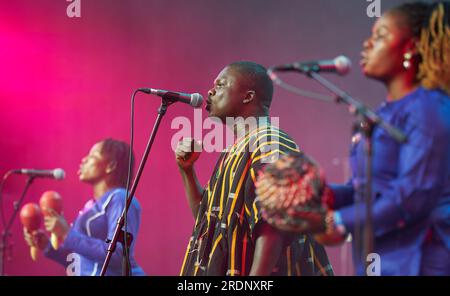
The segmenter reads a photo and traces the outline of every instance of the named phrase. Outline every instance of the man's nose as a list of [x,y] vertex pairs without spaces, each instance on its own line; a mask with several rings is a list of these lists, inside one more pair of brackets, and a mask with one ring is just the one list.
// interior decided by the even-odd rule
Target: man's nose
[[208,92],[208,96],[210,97],[215,95],[215,93],[216,93],[214,88],[210,89]]

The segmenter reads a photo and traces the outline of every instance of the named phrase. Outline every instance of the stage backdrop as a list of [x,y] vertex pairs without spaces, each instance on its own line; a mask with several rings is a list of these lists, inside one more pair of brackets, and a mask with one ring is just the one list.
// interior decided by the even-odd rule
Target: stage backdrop
[[[91,196],[90,187],[79,182],[76,173],[81,159],[95,142],[108,137],[129,141],[131,93],[138,87],[148,87],[206,94],[218,72],[228,63],[241,60],[251,60],[267,66],[300,60],[329,59],[341,54],[351,57],[354,67],[346,77],[326,76],[353,95],[373,107],[383,100],[385,92],[381,85],[363,78],[358,66],[359,56],[363,40],[368,37],[375,18],[367,16],[368,0],[313,0],[308,1],[278,0],[215,1],[79,0],[80,6],[65,0],[0,0],[0,175],[13,168],[63,168],[68,175],[64,181],[36,179],[24,202],[37,202],[44,191],[51,189],[60,192],[64,199],[64,212],[69,221],[73,221],[79,210]],[[142,207],[142,222],[136,248],[136,258],[148,275],[178,275],[194,221],[187,204],[171,147],[171,138],[178,130],[171,129],[172,120],[179,115],[194,119],[193,109],[185,104],[176,104],[170,107],[160,129],[137,191],[137,196]],[[296,140],[302,149],[322,165],[330,182],[343,182],[348,176],[346,161],[353,119],[344,106],[317,101],[298,96],[276,87],[271,115],[280,117],[280,126]],[[7,251],[6,273],[10,275],[65,275],[65,269],[41,255],[37,262],[32,262],[22,236],[22,230],[18,217],[12,228],[11,249]],[[135,150],[137,158],[141,158],[160,103],[157,97],[140,94],[136,97]],[[12,213],[13,203],[18,198],[25,183],[25,176],[10,176],[4,188],[4,204],[7,217]],[[337,274],[352,274],[349,244],[336,248],[329,248],[329,255]],[[207,182],[219,153],[203,153],[196,166],[201,183]],[[299,73],[282,76],[301,88],[328,93]],[[380,0],[382,10],[405,1]],[[66,12],[70,4],[73,8],[74,17],[70,18]]]

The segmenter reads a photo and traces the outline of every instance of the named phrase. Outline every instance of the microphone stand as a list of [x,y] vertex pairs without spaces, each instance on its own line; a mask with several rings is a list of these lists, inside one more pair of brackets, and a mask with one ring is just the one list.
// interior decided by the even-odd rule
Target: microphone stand
[[0,247],[1,254],[0,259],[1,260],[0,267],[0,274],[1,276],[5,275],[4,272],[4,267],[6,259],[6,252],[5,250],[10,247],[8,244],[8,238],[10,235],[10,230],[13,224],[15,218],[20,209],[22,203],[30,186],[34,180],[35,176],[29,176],[26,182],[25,188],[24,189],[19,200],[20,201],[14,202],[14,211],[9,220],[2,234],[2,239]]
[[349,112],[356,116],[360,116],[360,121],[359,128],[365,138],[366,170],[365,199],[365,216],[363,246],[363,260],[368,268],[367,256],[371,253],[373,253],[375,247],[374,242],[373,220],[372,213],[372,171],[373,147],[372,138],[374,129],[377,125],[386,130],[390,136],[400,143],[403,143],[407,141],[407,137],[403,132],[381,119],[378,115],[363,104],[363,103],[356,100],[320,75],[310,68],[299,69],[299,71],[304,73],[310,78],[314,79],[330,91],[336,95],[335,101],[338,103],[343,103],[349,105]]
[[[122,229],[124,225],[124,220],[132,201],[145,165],[152,146],[161,121],[167,110],[168,106],[175,102],[174,100],[164,95],[160,106],[158,110],[158,115],[145,150],[143,157],[141,161],[134,180],[132,186],[128,195],[126,204],[119,219],[118,219],[112,239],[105,241],[109,244],[106,256],[99,276],[105,276],[109,263],[114,252],[118,241],[122,243],[124,255],[126,253],[125,248],[128,249],[131,244],[132,238],[132,234],[126,233]],[[126,276],[130,275],[130,271],[127,258],[124,258],[124,263],[126,266]],[[127,247],[124,243],[124,236],[127,235]],[[125,259],[127,263],[125,263]]]

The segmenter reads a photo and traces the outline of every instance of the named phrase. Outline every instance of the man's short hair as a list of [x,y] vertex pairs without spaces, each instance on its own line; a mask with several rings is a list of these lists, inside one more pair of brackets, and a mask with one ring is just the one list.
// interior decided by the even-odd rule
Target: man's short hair
[[267,73],[267,69],[263,66],[259,64],[253,62],[247,61],[240,61],[229,64],[228,67],[234,69],[244,77],[249,89],[255,90],[257,97],[263,105],[268,109],[271,105],[273,93],[273,83]]

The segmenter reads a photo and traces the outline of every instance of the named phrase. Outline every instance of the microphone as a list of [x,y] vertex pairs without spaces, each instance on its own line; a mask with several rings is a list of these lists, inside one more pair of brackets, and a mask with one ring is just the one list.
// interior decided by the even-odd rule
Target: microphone
[[301,62],[295,62],[291,64],[280,65],[270,68],[271,71],[299,71],[304,73],[313,72],[335,72],[340,75],[344,75],[348,73],[351,67],[351,62],[349,58],[345,56],[341,55],[331,60],[324,60]]
[[159,96],[173,101],[177,101],[185,103],[197,108],[201,106],[203,101],[203,96],[198,93],[191,94],[178,92],[175,92],[164,90],[149,88],[139,88],[138,90],[147,94],[150,94]]
[[53,178],[59,180],[61,180],[65,178],[65,172],[62,168],[59,168],[51,170],[46,170],[26,169],[21,169],[12,171],[13,173],[27,175],[35,177],[44,177]]

